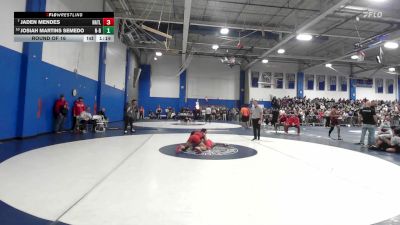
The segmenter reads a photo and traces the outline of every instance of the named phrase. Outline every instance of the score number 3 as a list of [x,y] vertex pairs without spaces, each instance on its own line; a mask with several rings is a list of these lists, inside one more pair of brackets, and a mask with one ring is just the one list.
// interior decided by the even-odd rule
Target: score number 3
[[114,18],[103,18],[103,26],[114,26]]

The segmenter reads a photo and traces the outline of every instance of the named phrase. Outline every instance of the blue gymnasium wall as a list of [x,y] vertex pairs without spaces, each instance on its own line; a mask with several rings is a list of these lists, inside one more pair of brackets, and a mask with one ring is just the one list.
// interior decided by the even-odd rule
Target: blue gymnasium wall
[[[27,79],[28,85],[26,91],[24,118],[24,126],[21,136],[23,137],[30,136],[53,131],[54,118],[53,117],[53,109],[54,103],[60,94],[65,94],[67,101],[69,102],[70,110],[69,116],[65,125],[65,128],[70,128],[72,125],[71,119],[72,115],[72,107],[75,99],[70,95],[73,88],[77,89],[80,96],[84,97],[85,104],[93,110],[97,88],[97,82],[86,77],[75,74],[71,72],[47,63],[39,61],[35,67],[35,71],[30,72],[36,75]],[[40,98],[42,102],[42,108],[40,117],[38,117],[37,113],[39,109],[38,104]]]
[[0,83],[0,139],[3,139],[15,137],[17,133],[17,125],[18,105],[20,76],[21,66],[21,62],[22,58],[21,53],[11,50],[0,45],[0,72],[2,80]]
[[141,69],[142,71],[140,75],[139,82],[138,104],[139,106],[143,106],[145,110],[145,114],[147,115],[149,111],[151,111],[155,112],[156,109],[159,104],[164,110],[167,107],[172,107],[176,109],[174,110],[179,110],[179,105],[180,99],[178,98],[166,98],[154,97],[150,97],[151,79],[151,66],[146,64],[147,65],[141,65]]
[[[0,45],[0,69],[2,77],[0,97],[0,140],[18,137],[26,137],[48,132],[52,132],[54,124],[53,111],[54,102],[60,94],[65,94],[70,107],[70,112],[64,127],[69,129],[72,125],[72,106],[77,97],[72,97],[71,92],[74,88],[78,90],[78,96],[82,96],[87,106],[91,107],[93,113],[99,82],[39,60],[31,61],[29,68],[29,73],[25,80],[23,72],[26,67],[26,56],[20,53],[4,47]],[[101,104],[98,108],[105,107],[110,121],[117,121],[122,120],[123,116],[124,97],[125,92],[107,85],[103,84],[101,95]],[[42,104],[40,117],[38,116],[39,106],[39,98]]]
[[271,101],[258,101],[259,104],[263,104],[265,108],[271,108],[272,106]]
[[[184,102],[186,87],[186,72],[181,74],[180,83],[180,98],[168,98],[154,97],[150,97],[151,79],[151,66],[147,64],[141,66],[142,71],[139,80],[139,87],[138,102],[139,106],[143,106],[145,110],[145,114],[148,115],[149,110],[154,112],[159,104],[163,110],[167,107],[173,107],[176,111],[180,110],[182,106],[187,107],[194,109],[197,99],[192,98],[188,98],[186,103]],[[228,108],[239,107],[239,100],[230,100],[212,99],[208,99],[208,103],[203,99],[199,99],[200,105],[224,105],[228,107]],[[185,88],[181,88],[182,85]]]
[[[199,99],[199,102],[201,106],[211,105],[222,106],[222,105],[227,107],[229,108],[238,107],[240,101],[238,100],[228,100],[212,99],[208,99],[208,101],[207,101],[204,99]],[[194,108],[196,103],[197,99],[189,98],[191,99],[188,99],[186,106],[191,108],[192,109]]]
[[103,107],[106,109],[106,114],[108,118],[111,122],[124,120],[123,119],[124,114],[125,96],[125,91],[112,87],[108,85],[104,85],[101,96],[102,100],[99,110]]

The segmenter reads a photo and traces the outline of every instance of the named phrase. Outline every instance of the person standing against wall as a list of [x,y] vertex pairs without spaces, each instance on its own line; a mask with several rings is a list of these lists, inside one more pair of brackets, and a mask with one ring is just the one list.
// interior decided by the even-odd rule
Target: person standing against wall
[[372,146],[374,144],[375,140],[375,129],[377,121],[377,118],[375,110],[371,105],[371,102],[367,101],[365,104],[365,107],[361,109],[359,113],[361,122],[362,124],[362,132],[360,142],[357,144],[364,145],[364,141],[367,130],[368,132],[368,146]]
[[224,107],[222,110],[222,117],[223,121],[227,121],[227,110],[228,112],[227,108]]
[[140,109],[139,113],[140,111],[139,119],[144,119],[144,107],[142,106],[141,105]]
[[156,113],[157,119],[161,120],[159,119],[161,119],[162,109],[160,105],[159,104],[156,110]]
[[55,126],[55,127],[54,131],[57,133],[61,133],[62,128],[65,121],[68,109],[68,105],[65,99],[64,95],[60,95],[60,98],[56,100],[54,108]]
[[86,108],[84,103],[83,101],[83,97],[79,97],[74,103],[73,110],[73,131],[79,131],[79,126],[78,122],[79,122],[78,118],[85,109]]
[[127,134],[128,132],[127,128],[129,124],[131,128],[131,133],[135,133],[135,129],[133,127],[133,123],[136,119],[137,117],[138,109],[135,98],[133,99],[130,104],[129,101],[126,105],[125,109],[124,124],[124,134]]
[[253,128],[254,136],[253,141],[258,139],[259,140],[260,140],[260,136],[261,126],[263,119],[263,111],[261,107],[259,106],[257,101],[255,100],[253,100],[253,106],[251,110],[251,116]]

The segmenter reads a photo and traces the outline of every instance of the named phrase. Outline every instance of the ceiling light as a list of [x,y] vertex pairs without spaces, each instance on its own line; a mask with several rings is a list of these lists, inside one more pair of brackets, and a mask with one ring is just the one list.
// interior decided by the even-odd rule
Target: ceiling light
[[308,34],[298,34],[296,37],[297,40],[304,41],[308,41],[312,40],[313,36],[312,38],[312,35]]
[[215,44],[211,46],[213,47],[211,48],[214,50],[216,50],[220,47],[216,44]]
[[353,55],[352,54],[351,59],[355,60],[359,59],[359,56],[357,55]]
[[397,70],[393,67],[391,67],[387,69],[389,70],[387,71],[391,72],[395,72]]
[[221,28],[220,33],[224,35],[227,35],[229,33],[229,29],[225,27],[223,28]]
[[156,56],[160,57],[161,55],[162,57],[162,52],[156,52]]
[[347,9],[361,11],[367,11],[368,9],[364,7],[357,6],[353,6],[349,5],[350,6],[346,6],[343,8]]
[[396,49],[400,46],[399,45],[397,42],[387,41],[389,42],[385,42],[384,47],[388,49]]
[[157,61],[157,57],[154,57],[154,60]]
[[280,49],[276,52],[279,54],[284,54],[285,53],[285,49]]
[[332,68],[332,64],[331,63],[327,63],[325,66],[325,67],[330,68]]
[[262,62],[263,63],[265,64],[269,62],[267,59],[263,59]]

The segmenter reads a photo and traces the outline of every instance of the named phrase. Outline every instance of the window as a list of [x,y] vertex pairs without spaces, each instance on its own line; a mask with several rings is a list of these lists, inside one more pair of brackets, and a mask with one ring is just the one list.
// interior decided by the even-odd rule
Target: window
[[268,72],[263,72],[261,78],[260,77],[261,84],[261,88],[271,88],[272,82],[272,73]]
[[286,89],[295,89],[295,74],[291,73],[290,74],[286,74]]
[[314,90],[314,75],[306,74],[305,77],[306,86],[306,90]]
[[318,89],[318,90],[323,91],[325,90],[325,75],[317,75]]
[[283,73],[275,73],[274,76],[275,84],[275,88],[278,89],[283,89]]
[[388,79],[387,81],[386,79],[387,89],[387,93],[389,94],[393,94],[394,92],[394,80],[392,79]]
[[252,71],[251,73],[251,77],[252,87],[258,88],[259,74],[260,73],[256,71]]
[[347,78],[343,76],[342,75],[339,79],[341,80],[339,80],[340,84],[340,90],[346,92],[347,90]]
[[384,86],[383,83],[383,79],[377,78],[376,81],[376,93],[383,93]]
[[336,77],[337,76],[330,76],[329,79],[329,90],[332,91],[336,91],[337,82]]

